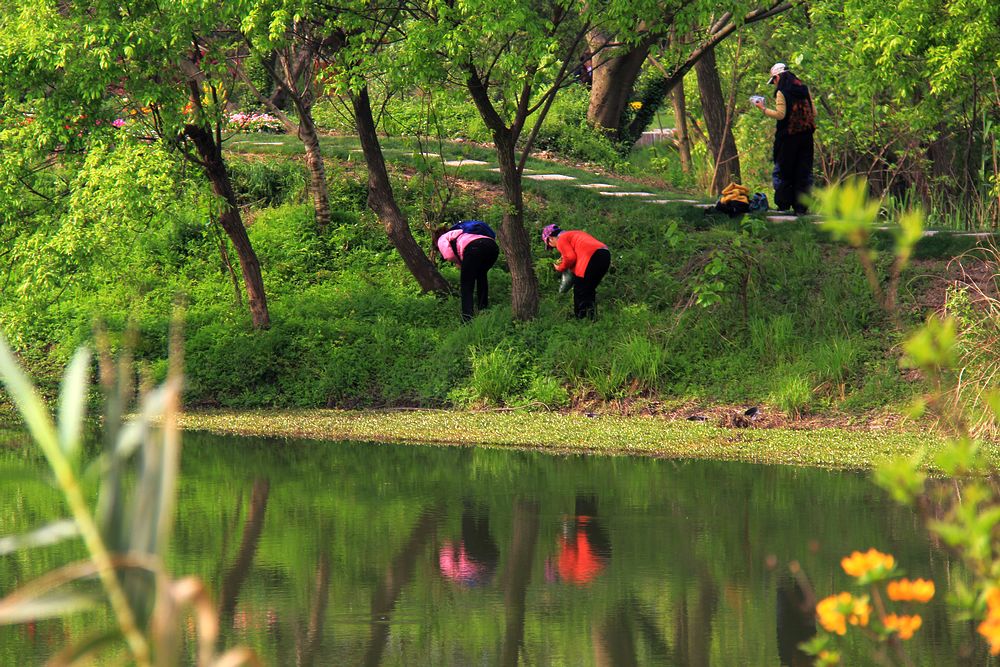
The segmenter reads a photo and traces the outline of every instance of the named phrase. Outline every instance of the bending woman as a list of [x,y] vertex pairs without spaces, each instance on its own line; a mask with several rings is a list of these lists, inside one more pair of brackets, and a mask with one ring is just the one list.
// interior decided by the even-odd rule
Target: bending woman
[[559,272],[569,270],[573,272],[574,313],[577,318],[585,318],[596,319],[596,288],[610,268],[611,255],[606,245],[587,233],[579,230],[562,231],[556,224],[551,224],[542,229],[542,242],[549,248],[555,248],[560,252],[561,260],[553,267]]
[[478,310],[485,310],[488,306],[488,271],[496,263],[499,253],[499,248],[495,240],[487,236],[469,233],[459,230],[439,230],[435,232],[435,244],[443,259],[455,263],[460,269],[460,285],[462,321],[469,321],[473,315],[473,292],[475,288]]

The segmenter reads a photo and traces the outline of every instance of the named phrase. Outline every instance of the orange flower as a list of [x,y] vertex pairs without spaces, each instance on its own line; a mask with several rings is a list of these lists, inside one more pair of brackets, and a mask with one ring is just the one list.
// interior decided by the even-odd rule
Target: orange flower
[[894,601],[912,601],[924,603],[928,602],[935,595],[935,582],[922,579],[917,579],[913,581],[904,578],[899,580],[890,582],[887,587],[888,597]]
[[977,631],[987,639],[991,646],[990,650],[993,655],[1000,654],[1000,588],[992,587],[986,593],[986,599],[988,607],[988,611],[987,618],[978,626]]
[[842,635],[846,633],[846,624],[865,626],[868,624],[871,610],[867,597],[855,598],[848,592],[843,592],[837,595],[828,597],[818,603],[816,609],[817,615],[821,624],[827,631]]
[[885,618],[884,625],[887,630],[896,630],[900,639],[905,640],[912,638],[913,634],[922,626],[922,618],[918,615],[907,616],[907,615],[898,616],[894,613],[889,615]]
[[894,565],[894,557],[890,555],[882,553],[871,547],[867,552],[863,553],[856,551],[849,556],[842,559],[841,564],[844,570],[849,576],[860,577],[880,567],[890,571]]

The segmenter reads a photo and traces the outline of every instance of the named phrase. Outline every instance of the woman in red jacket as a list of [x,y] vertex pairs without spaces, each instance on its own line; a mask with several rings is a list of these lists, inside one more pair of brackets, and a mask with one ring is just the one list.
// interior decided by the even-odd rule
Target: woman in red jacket
[[606,245],[585,232],[576,230],[563,231],[554,223],[542,228],[542,242],[549,248],[555,248],[560,252],[561,260],[554,266],[557,272],[571,271],[574,277],[573,285],[574,293],[574,312],[577,318],[596,319],[596,288],[610,268],[611,255]]

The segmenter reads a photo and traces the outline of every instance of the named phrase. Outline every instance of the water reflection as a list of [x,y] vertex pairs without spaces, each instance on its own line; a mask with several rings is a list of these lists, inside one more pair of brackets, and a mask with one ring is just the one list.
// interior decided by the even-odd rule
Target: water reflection
[[571,519],[563,518],[555,561],[556,565],[554,569],[550,560],[546,568],[547,580],[559,580],[581,586],[587,585],[604,569],[611,554],[611,545],[607,533],[597,518],[597,496],[577,496],[575,502],[575,516]]
[[461,523],[461,534],[458,541],[446,540],[439,550],[439,566],[443,576],[467,587],[481,586],[489,583],[495,574],[499,557],[499,549],[490,532],[488,510],[484,507],[475,510],[468,499],[464,499]]
[[[863,475],[737,464],[572,457],[458,448],[397,447],[343,443],[301,443],[188,435],[186,439],[177,530],[169,562],[172,571],[204,578],[218,601],[226,645],[249,644],[271,665],[692,665],[808,665],[796,645],[816,632],[811,612],[816,598],[845,589],[849,580],[838,567],[840,558],[853,549],[874,546],[894,554],[910,575],[936,579],[941,594],[927,610],[924,627],[911,643],[919,665],[989,664],[969,625],[949,621],[942,603],[954,565],[932,546],[917,516],[888,502]],[[63,512],[60,498],[46,483],[39,461],[20,449],[3,452],[0,527],[4,534],[21,532]],[[54,653],[67,636],[81,636],[93,619],[83,618],[0,630],[0,664],[37,664]],[[0,557],[0,586],[8,589],[73,556],[54,547],[31,559]]]
[[779,575],[776,587],[776,627],[778,650],[781,665],[789,667],[810,667],[813,663],[813,659],[798,648],[800,644],[809,640],[816,634],[816,625],[813,611],[817,601],[807,578],[796,563],[790,563],[788,572]]

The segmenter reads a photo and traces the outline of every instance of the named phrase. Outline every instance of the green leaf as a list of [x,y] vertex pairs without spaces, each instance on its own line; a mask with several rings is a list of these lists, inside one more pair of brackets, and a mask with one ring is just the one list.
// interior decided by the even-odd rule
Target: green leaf
[[81,447],[83,426],[86,412],[87,391],[89,382],[90,354],[86,348],[79,348],[75,354],[65,372],[60,393],[58,422],[60,446],[67,459],[75,465],[78,461]]
[[69,539],[77,537],[79,533],[76,523],[68,518],[54,522],[23,535],[7,536],[0,538],[0,556],[6,555],[19,550],[51,545]]

